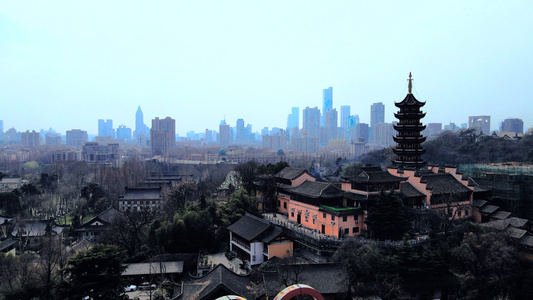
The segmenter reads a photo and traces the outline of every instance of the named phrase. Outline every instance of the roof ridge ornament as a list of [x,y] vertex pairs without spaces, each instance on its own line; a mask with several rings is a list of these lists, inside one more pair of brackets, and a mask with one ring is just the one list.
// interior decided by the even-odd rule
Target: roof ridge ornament
[[412,76],[410,71],[409,76],[408,82],[409,80],[408,87],[408,94],[412,94],[412,79],[413,81]]

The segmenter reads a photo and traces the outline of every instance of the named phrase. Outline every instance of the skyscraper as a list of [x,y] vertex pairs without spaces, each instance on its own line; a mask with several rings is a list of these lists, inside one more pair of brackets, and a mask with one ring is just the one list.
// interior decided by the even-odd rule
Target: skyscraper
[[292,111],[291,114],[288,115],[287,126],[287,131],[289,132],[289,136],[292,136],[295,129],[295,128],[298,129],[299,127],[299,108],[297,107],[292,107]]
[[375,143],[375,137],[374,126],[379,123],[383,123],[384,122],[385,108],[382,102],[378,102],[371,105],[371,109],[370,128],[370,134],[369,139],[370,139],[369,143]]
[[325,114],[325,129],[326,135],[325,139],[320,139],[322,140],[320,141],[324,140],[324,143],[328,143],[330,139],[337,139],[337,129],[338,125],[337,116],[337,109],[333,109],[328,111]]
[[0,120],[0,134],[3,134],[4,132],[4,121],[2,120]]
[[245,131],[244,120],[242,119],[238,119],[236,122],[236,135],[235,140],[236,138],[236,143],[243,143],[245,139]]
[[324,126],[325,122],[325,115],[327,111],[331,110],[333,106],[332,103],[332,94],[333,92],[332,87],[330,87],[328,88],[323,90],[323,104],[322,115],[320,121],[320,126]]
[[384,122],[385,108],[385,107],[382,102],[380,102],[372,104],[371,109],[371,116],[370,127],[373,127],[375,124]]
[[500,127],[500,131],[503,132],[509,132],[522,134],[523,132],[523,120],[518,118],[508,118],[510,119],[506,119],[501,123]]
[[350,106],[346,105],[348,106],[341,106],[341,115],[340,120],[342,129],[344,134],[343,138],[347,140],[351,139],[350,138]]
[[146,126],[143,120],[143,113],[141,109],[140,104],[139,106],[136,113],[135,120],[135,126],[134,137],[138,137],[142,135],[147,136],[149,135],[149,130],[148,126]]
[[319,138],[320,134],[320,110],[316,107],[312,108],[306,107],[303,111],[303,130],[307,135],[308,137]]
[[490,116],[469,116],[468,130],[469,129],[474,129],[477,134],[484,133],[485,135],[489,135],[491,134],[490,129]]
[[219,126],[219,142],[221,146],[226,146],[230,144],[230,126],[226,124],[225,120],[222,120]]
[[119,125],[119,126],[116,130],[116,134],[118,139],[129,140],[131,139],[132,135],[131,128],[128,128],[124,125]]
[[66,144],[69,145],[79,147],[83,146],[84,144],[88,142],[88,136],[87,131],[83,131],[79,129],[71,129],[73,130],[66,131]]
[[166,155],[170,149],[174,147],[175,143],[175,120],[167,116],[165,119],[160,119],[157,117],[152,120],[152,127],[150,133],[150,140],[151,150],[153,155]]
[[114,132],[113,125],[113,121],[109,119],[107,120],[99,119],[98,122],[98,136],[103,137],[109,137],[114,138]]

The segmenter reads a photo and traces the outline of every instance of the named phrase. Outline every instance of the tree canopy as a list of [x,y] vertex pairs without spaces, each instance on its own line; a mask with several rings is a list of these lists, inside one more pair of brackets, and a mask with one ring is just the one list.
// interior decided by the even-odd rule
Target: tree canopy
[[69,259],[69,265],[65,270],[68,286],[64,291],[66,298],[71,299],[81,299],[87,296],[93,299],[118,299],[118,297],[123,291],[125,283],[121,277],[121,273],[126,269],[122,264],[124,256],[117,246],[98,244],[87,250],[79,253]]

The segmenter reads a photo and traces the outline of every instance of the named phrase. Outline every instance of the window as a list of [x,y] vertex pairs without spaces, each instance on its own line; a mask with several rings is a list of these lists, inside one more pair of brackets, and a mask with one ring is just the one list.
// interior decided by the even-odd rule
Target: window
[[458,217],[461,217],[462,215],[462,211],[459,210],[458,213]]
[[465,210],[465,216],[468,216],[469,215],[469,211],[467,210]]
[[353,232],[354,234],[359,232],[359,227],[353,227]]
[[335,221],[335,216],[333,214],[331,217],[332,222],[333,221]]
[[343,220],[342,218],[343,222],[345,222],[347,221],[347,216],[343,216]]
[[323,213],[323,217],[325,220],[326,216],[326,213]]
[[312,220],[312,224],[315,224],[316,219],[313,218]]
[[284,202],[283,206],[285,210],[287,207],[287,202]]
[[[355,221],[356,224],[359,224],[359,220],[357,218]],[[354,218],[355,220],[355,215]]]
[[344,234],[347,235],[349,234],[349,228],[345,228],[344,230]]
[[291,217],[294,217],[294,212],[291,212]]

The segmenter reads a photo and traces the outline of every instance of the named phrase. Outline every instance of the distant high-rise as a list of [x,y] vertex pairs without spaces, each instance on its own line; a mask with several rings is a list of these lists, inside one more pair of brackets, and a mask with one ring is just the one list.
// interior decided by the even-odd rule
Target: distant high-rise
[[236,122],[236,141],[237,143],[241,143],[244,142],[245,138],[245,131],[244,120],[242,119],[238,119]]
[[292,136],[295,130],[295,128],[298,129],[299,127],[299,108],[297,107],[292,107],[292,109],[291,114],[288,115],[287,124],[287,128],[286,128],[289,133],[289,136]]
[[114,138],[114,132],[113,125],[113,121],[109,119],[107,120],[99,119],[98,122],[98,136],[103,137],[109,137]]
[[385,109],[385,107],[382,102],[371,104],[370,130],[370,134],[369,139],[370,139],[370,143],[375,143],[375,133],[373,129],[376,124],[380,123],[384,123]]
[[347,106],[341,106],[341,112],[340,121],[344,136],[343,137],[344,139],[349,140],[350,138],[350,106],[346,105]]
[[53,133],[50,132],[45,134],[45,145],[50,146],[54,146],[61,145],[62,141],[61,135],[54,133]]
[[320,124],[320,126],[324,126],[325,122],[325,113],[333,108],[332,98],[333,90],[332,86],[328,88],[323,90],[323,106],[321,119]]
[[385,122],[384,121],[385,111],[385,107],[382,102],[380,102],[372,104],[371,109],[370,127],[372,127],[376,124]]
[[302,130],[306,133],[301,133],[303,134],[307,134],[308,137],[319,138],[320,134],[320,110],[316,107],[312,108],[306,107],[303,111],[303,126]]
[[428,123],[426,128],[423,132],[423,135],[428,137],[430,139],[437,137],[442,130],[442,123]]
[[129,140],[131,139],[132,135],[132,133],[131,128],[128,128],[124,125],[120,125],[116,130],[116,134],[118,139]]
[[222,120],[219,126],[219,142],[221,146],[226,146],[230,144],[230,136],[231,138],[230,131],[230,126],[226,124],[225,120]]
[[369,141],[369,128],[368,124],[364,123],[357,123],[353,129],[351,131],[351,137],[352,141],[359,142],[368,143]]
[[503,132],[509,132],[522,134],[523,132],[523,120],[518,118],[508,118],[510,119],[506,119],[501,123],[500,127],[500,131]]
[[30,131],[22,132],[21,136],[22,146],[31,148],[40,146],[40,134],[34,130]]
[[484,133],[485,135],[489,135],[491,134],[490,129],[490,116],[469,116],[468,130],[469,129],[474,129],[477,134]]
[[[337,109],[333,109],[328,111],[325,114],[325,126],[326,137],[324,141],[324,143],[328,143],[330,139],[337,139],[337,129],[338,125],[337,114]],[[322,141],[324,139],[321,139],[321,143]]]
[[3,134],[4,132],[4,121],[2,120],[0,120],[0,134]]
[[135,126],[134,137],[145,136],[149,136],[149,133],[150,129],[145,124],[143,118],[143,113],[141,109],[140,105],[139,105],[135,118]]
[[386,123],[382,122],[384,123],[379,123],[374,125],[375,139],[374,143],[378,146],[381,147],[388,147],[393,145],[394,143],[393,136],[395,135],[395,131],[392,123]]
[[83,131],[79,129],[75,129],[67,131],[66,132],[66,144],[71,146],[80,147],[84,145],[84,144],[88,142],[88,136],[87,131]]
[[152,120],[152,127],[150,133],[150,140],[151,150],[153,155],[166,155],[170,149],[174,147],[175,143],[175,120],[167,116],[165,119],[160,119],[156,117],[156,118]]

